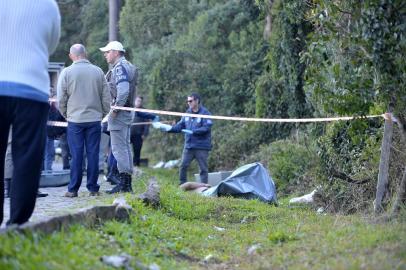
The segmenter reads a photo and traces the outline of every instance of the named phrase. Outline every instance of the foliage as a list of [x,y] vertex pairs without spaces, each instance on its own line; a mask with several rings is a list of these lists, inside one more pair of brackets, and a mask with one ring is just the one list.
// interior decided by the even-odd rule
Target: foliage
[[378,120],[362,120],[360,119],[349,122],[339,122],[329,125],[324,136],[321,136],[318,141],[321,171],[322,179],[326,179],[326,183],[328,183],[324,189],[325,193],[330,197],[330,204],[332,209],[344,212],[364,211],[370,208],[372,201],[374,197],[379,164],[379,156],[382,134],[381,122]]
[[298,186],[302,186],[314,189],[314,186],[307,187],[310,183],[306,182],[310,179],[305,176],[310,173],[319,161],[318,160],[314,146],[310,145],[307,147],[302,144],[305,144],[304,140],[300,143],[289,140],[279,140],[267,145],[262,145],[257,152],[255,152],[250,156],[246,158],[243,162],[248,163],[259,161],[263,163],[268,169],[277,187],[278,193],[285,194],[297,189]]
[[[320,115],[365,115],[373,113],[382,113],[388,110],[393,110],[400,120],[404,119],[406,105],[404,92],[405,86],[405,62],[401,60],[405,58],[405,6],[403,1],[315,1],[307,16],[312,23],[315,31],[309,35],[308,51],[302,55],[302,61],[307,64],[305,92]],[[329,179],[331,202],[345,211],[353,211],[366,208],[373,198],[378,169],[381,132],[380,128],[381,124],[376,121],[357,120],[349,123],[336,123],[328,127],[326,135],[319,139],[321,160],[324,170],[322,179]],[[347,183],[349,179],[362,180],[367,181],[363,186]],[[400,166],[392,162],[393,170],[403,170],[404,164]],[[355,204],[361,204],[358,208]]]
[[258,81],[256,89],[257,99],[256,97],[257,116],[262,117],[270,116],[273,117],[287,117],[295,118],[309,116],[311,112],[311,108],[306,100],[303,88],[303,74],[306,66],[300,62],[300,54],[306,52],[306,36],[311,30],[310,24],[305,19],[305,13],[309,8],[306,2],[292,0],[290,1],[274,1],[270,12],[272,20],[272,29],[270,39],[270,46],[266,60],[266,71]]
[[88,56],[90,61],[106,70],[107,66],[106,62],[102,54],[98,48],[105,45],[108,40],[107,28],[108,26],[108,10],[107,1],[93,0],[73,0],[71,1],[57,1],[60,11],[62,20],[61,35],[60,41],[55,53],[51,56],[51,61],[64,62],[66,66],[70,64],[70,61],[68,57],[70,47],[74,44],[79,43],[83,44],[87,49]]
[[344,115],[349,114],[366,115],[377,106],[381,108],[381,112],[387,110],[392,102],[397,114],[404,114],[406,104],[404,92],[405,86],[405,62],[401,60],[405,58],[405,14],[403,1],[385,1],[317,1],[315,6],[308,15],[316,30],[310,37],[309,46],[309,52],[303,55],[303,59],[307,63],[306,78],[306,89],[314,104],[320,111]]
[[68,65],[68,57],[70,46],[76,43],[83,43],[83,41],[80,37],[80,29],[82,29],[83,25],[82,21],[78,18],[78,14],[81,14],[83,8],[89,0],[74,0],[70,1],[57,1],[60,10],[61,16],[61,35],[59,44],[56,50],[52,56],[50,61],[64,62]]
[[[215,115],[279,118],[300,118],[314,116],[379,114],[392,109],[397,117],[406,127],[406,97],[404,93],[406,78],[405,49],[406,5],[400,0],[328,1],[270,0],[173,0],[151,1],[125,0],[120,17],[121,39],[128,50],[127,57],[140,68],[138,92],[146,97],[146,107],[181,112],[188,108],[185,102],[187,93],[197,90],[202,96],[204,105]],[[234,168],[243,161],[273,147],[270,143],[302,132],[320,144],[319,180],[327,187],[332,200],[340,203],[350,198],[357,199],[356,186],[338,180],[347,176],[351,179],[371,179],[363,188],[361,199],[371,198],[377,170],[381,122],[359,120],[348,123],[327,124],[313,133],[300,124],[259,124],[223,121],[215,121],[213,128],[213,149],[209,159],[210,170]],[[58,1],[62,16],[62,39],[52,61],[66,61],[69,48],[73,43],[85,43],[92,61],[106,69],[107,65],[98,50],[107,40],[107,1],[93,0]],[[183,142],[182,136],[152,132],[144,148],[152,161],[180,158]],[[263,37],[265,20],[271,16],[271,30],[269,40]],[[391,161],[391,172],[402,171],[404,163]],[[290,185],[294,176],[286,176],[287,169],[282,178]],[[175,121],[179,118],[162,116],[162,120]],[[279,165],[298,162],[287,159]],[[304,175],[313,175],[312,165]],[[398,144],[401,153],[405,145]]]
[[[101,262],[100,258],[105,255],[110,256],[125,253],[132,257],[128,268],[139,269],[141,264],[147,268],[156,263],[161,269],[303,269],[304,265],[316,269],[345,269],[350,268],[387,269],[404,268],[406,259],[405,255],[406,239],[404,222],[382,224],[369,222],[364,218],[356,215],[350,216],[319,215],[307,208],[289,208],[285,197],[278,208],[258,201],[227,198],[207,198],[194,193],[186,193],[179,190],[174,182],[173,173],[162,170],[154,170],[153,175],[157,177],[161,188],[161,208],[155,209],[145,206],[133,194],[126,197],[135,211],[129,223],[111,221],[92,228],[85,227],[79,224],[68,229],[47,235],[35,233],[17,234],[0,234],[0,269],[112,269]],[[136,182],[134,188],[137,193],[144,191],[147,179],[152,175],[152,171],[147,171]]]
[[80,33],[81,39],[83,40],[86,47],[89,60],[103,69],[107,72],[108,66],[102,52],[98,48],[105,46],[108,40],[108,33],[107,29],[108,21],[108,16],[105,15],[108,14],[108,1],[90,0],[83,8],[80,17],[83,23],[83,27]]

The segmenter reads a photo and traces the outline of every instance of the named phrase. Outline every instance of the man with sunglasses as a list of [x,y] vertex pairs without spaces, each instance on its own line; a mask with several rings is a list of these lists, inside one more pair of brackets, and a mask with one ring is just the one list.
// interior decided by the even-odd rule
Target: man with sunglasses
[[201,105],[201,98],[197,93],[193,93],[188,96],[187,101],[189,107],[186,113],[191,114],[196,114],[196,117],[183,116],[179,122],[170,128],[163,130],[172,133],[178,133],[182,132],[185,133],[185,141],[179,175],[181,185],[187,182],[187,169],[194,158],[198,163],[200,170],[200,181],[203,183],[208,183],[208,166],[207,162],[209,153],[211,149],[211,128],[213,123],[211,119],[198,117],[198,115],[212,115],[205,107]]

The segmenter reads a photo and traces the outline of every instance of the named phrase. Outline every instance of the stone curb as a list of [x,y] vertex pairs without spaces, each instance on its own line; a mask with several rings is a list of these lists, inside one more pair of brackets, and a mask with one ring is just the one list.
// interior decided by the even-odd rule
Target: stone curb
[[74,224],[82,224],[88,226],[92,226],[111,220],[125,221],[129,220],[130,216],[133,212],[133,209],[126,202],[124,198],[116,198],[112,205],[96,206],[91,207],[80,210],[76,213],[63,215],[49,218],[45,220],[34,222],[28,222],[21,225],[14,225],[0,230],[0,234],[13,231],[22,232],[40,232],[48,234],[58,230],[65,229]]

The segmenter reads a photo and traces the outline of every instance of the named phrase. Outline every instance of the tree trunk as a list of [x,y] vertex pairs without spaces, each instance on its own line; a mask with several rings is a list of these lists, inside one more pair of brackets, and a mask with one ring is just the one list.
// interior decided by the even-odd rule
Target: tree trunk
[[264,39],[267,40],[270,38],[272,26],[272,22],[271,11],[273,3],[273,0],[269,0],[269,5],[267,14],[265,20],[265,25],[263,35]]
[[393,127],[393,122],[390,115],[389,117],[385,117],[384,132],[381,148],[381,152],[379,168],[379,172],[377,186],[376,197],[374,201],[374,209],[375,213],[379,213],[383,211],[382,202],[384,196],[386,192],[387,184],[388,186],[389,168],[390,150],[392,141]]
[[[395,202],[394,202],[391,214],[391,218],[395,218],[399,215],[400,210],[405,203],[406,201],[406,165],[405,163],[402,179],[397,190],[397,196]],[[397,119],[397,123],[400,129],[402,141],[403,143],[403,148],[405,148],[406,142],[406,127],[405,125],[406,121],[403,117],[398,117]]]
[[109,0],[109,41],[113,41],[118,40],[119,23],[119,19],[120,1],[118,0]]

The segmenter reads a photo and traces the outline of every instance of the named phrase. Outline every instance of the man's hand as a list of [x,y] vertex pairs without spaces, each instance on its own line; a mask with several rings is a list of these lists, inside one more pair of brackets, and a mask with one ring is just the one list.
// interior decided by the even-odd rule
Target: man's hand
[[117,113],[119,113],[115,111],[111,111],[111,116],[112,118],[116,118],[117,117]]
[[160,125],[160,130],[164,132],[166,132],[170,131],[172,127],[169,125],[162,125],[161,127]]

